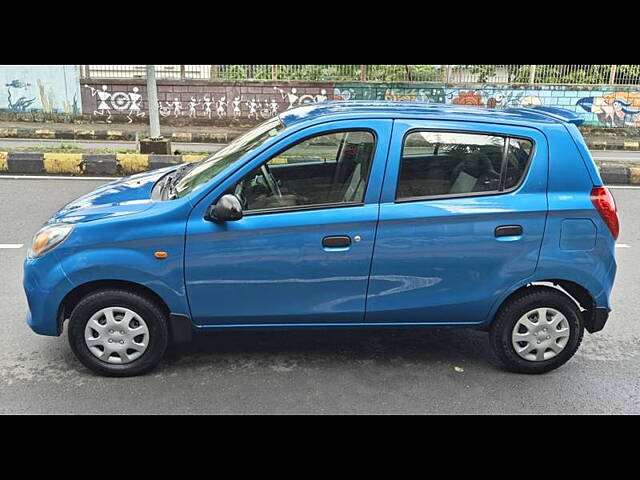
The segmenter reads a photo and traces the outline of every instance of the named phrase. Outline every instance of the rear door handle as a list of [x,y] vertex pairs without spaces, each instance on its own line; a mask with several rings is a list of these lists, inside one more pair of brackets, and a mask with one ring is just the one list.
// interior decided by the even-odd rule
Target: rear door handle
[[348,236],[328,236],[323,238],[322,242],[322,246],[326,248],[342,248],[349,247],[351,243],[351,238]]
[[519,236],[523,234],[523,229],[521,225],[505,225],[496,227],[495,232],[495,237],[514,236]]

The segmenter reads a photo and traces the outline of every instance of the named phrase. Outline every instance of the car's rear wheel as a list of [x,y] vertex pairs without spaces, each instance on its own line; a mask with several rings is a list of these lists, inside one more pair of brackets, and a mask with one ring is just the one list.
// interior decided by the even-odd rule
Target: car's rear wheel
[[570,298],[558,290],[548,287],[531,287],[512,297],[502,306],[493,323],[490,332],[490,342],[495,353],[509,370],[521,373],[544,373],[559,367],[568,361],[576,352],[581,342],[584,331],[582,315],[576,303]]
[[120,290],[102,290],[89,294],[80,300],[71,313],[68,331],[68,336],[71,347],[77,358],[87,367],[97,373],[110,376],[129,376],[141,374],[155,367],[165,353],[168,341],[168,329],[166,316],[162,309],[150,299],[139,294]]

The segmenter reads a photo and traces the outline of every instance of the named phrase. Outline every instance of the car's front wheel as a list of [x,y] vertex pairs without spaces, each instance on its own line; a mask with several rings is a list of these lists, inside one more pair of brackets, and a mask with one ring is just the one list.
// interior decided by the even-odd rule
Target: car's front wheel
[[168,344],[168,329],[166,316],[160,307],[147,297],[132,292],[110,289],[97,291],[89,294],[80,300],[70,315],[68,334],[70,345],[77,358],[87,367],[97,373],[110,376],[129,376],[141,374],[155,367],[163,356]]
[[549,287],[532,287],[524,290],[506,301],[495,318],[490,331],[490,342],[494,352],[509,370],[521,373],[544,373],[559,367],[565,363],[575,354],[582,340],[584,331],[582,315],[575,302],[559,291]]

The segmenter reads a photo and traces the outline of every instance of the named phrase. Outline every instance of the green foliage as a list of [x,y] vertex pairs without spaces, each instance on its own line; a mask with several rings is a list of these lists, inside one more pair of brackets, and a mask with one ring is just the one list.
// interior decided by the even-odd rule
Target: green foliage
[[463,71],[467,71],[474,75],[478,75],[477,82],[481,83],[485,83],[487,79],[496,75],[496,65],[458,65],[454,67],[454,71],[459,72]]
[[219,76],[221,79],[230,80],[243,80],[248,78],[246,69],[241,65],[227,65],[225,69],[221,69]]
[[[536,65],[535,83],[579,84],[605,84],[609,82],[610,69],[610,65],[567,66],[564,67],[556,65]],[[565,68],[567,67],[578,67],[576,68]]]
[[[536,65],[535,83],[578,84],[607,84],[609,80],[611,65]],[[277,80],[304,81],[357,81],[361,79],[362,65],[276,65]],[[367,65],[366,80],[383,82],[444,81],[442,66],[426,65]],[[462,74],[461,81],[470,81],[472,78],[464,78],[466,73],[475,75],[475,82],[484,83],[495,81],[496,74],[500,73],[500,82],[529,84],[531,65],[451,65],[452,81],[455,81],[456,74]],[[220,65],[219,78],[225,80],[243,80],[247,79],[268,80],[273,79],[273,65]],[[615,83],[620,84],[628,83],[632,80],[640,78],[640,65],[619,65],[615,78]],[[505,70],[507,75],[503,78]]]
[[629,83],[630,79],[635,79],[636,84],[640,78],[640,65],[619,65],[616,70],[615,79],[614,83],[619,84]]

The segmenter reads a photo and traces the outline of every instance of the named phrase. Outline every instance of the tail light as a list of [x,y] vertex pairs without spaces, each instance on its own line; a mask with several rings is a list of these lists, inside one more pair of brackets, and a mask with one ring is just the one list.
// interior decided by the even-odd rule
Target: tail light
[[617,212],[617,209],[614,198],[606,187],[593,187],[590,197],[593,204],[610,230],[615,240],[617,240],[619,233],[619,220]]

